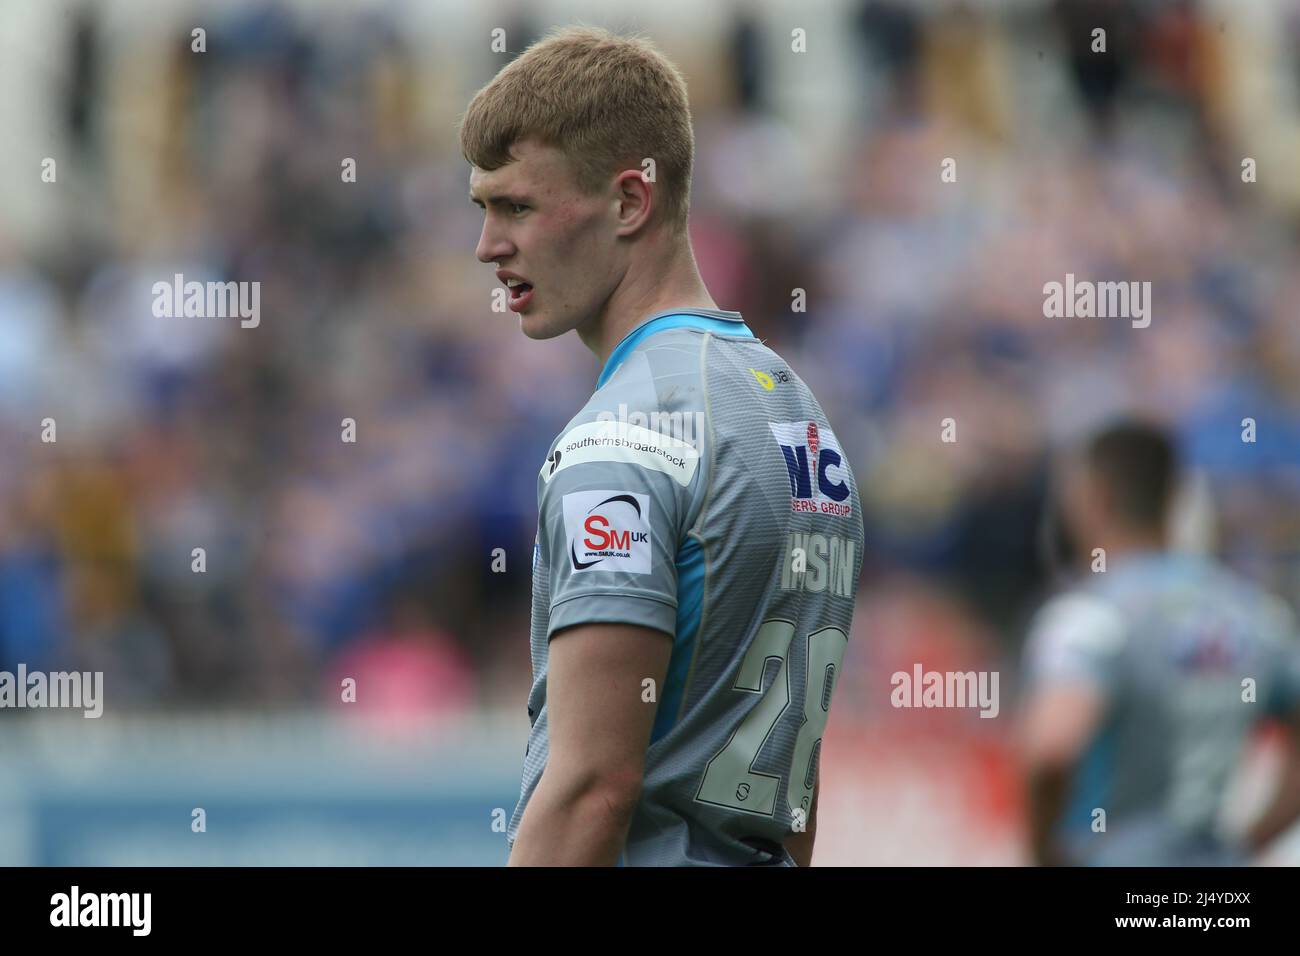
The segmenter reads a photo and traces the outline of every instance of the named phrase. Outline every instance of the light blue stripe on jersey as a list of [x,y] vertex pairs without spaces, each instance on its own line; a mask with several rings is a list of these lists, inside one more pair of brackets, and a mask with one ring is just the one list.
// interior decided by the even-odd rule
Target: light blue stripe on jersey
[[597,389],[601,388],[636,347],[647,337],[658,332],[678,328],[692,328],[712,332],[716,334],[754,338],[752,331],[741,321],[719,318],[700,313],[688,312],[668,312],[653,317],[627,334],[612,352],[600,374],[596,384]]
[[654,743],[671,730],[680,711],[687,675],[693,655],[694,644],[701,620],[704,584],[704,555],[699,541],[691,537],[680,549],[676,557],[678,605],[675,636],[664,687],[660,699],[650,742]]
[[1107,727],[1094,741],[1088,750],[1078,772],[1078,780],[1065,817],[1060,825],[1062,836],[1091,832],[1094,809],[1106,807],[1110,778],[1114,771],[1115,732],[1113,727]]

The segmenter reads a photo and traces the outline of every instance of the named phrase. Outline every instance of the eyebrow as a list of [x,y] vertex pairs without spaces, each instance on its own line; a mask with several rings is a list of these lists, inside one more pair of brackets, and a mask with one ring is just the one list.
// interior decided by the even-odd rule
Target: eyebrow
[[[523,205],[527,205],[531,204],[531,200],[525,196],[515,196],[503,194],[495,194],[486,199],[487,205],[517,204]],[[471,191],[468,195],[469,200],[474,204],[485,208],[484,200],[479,199]]]

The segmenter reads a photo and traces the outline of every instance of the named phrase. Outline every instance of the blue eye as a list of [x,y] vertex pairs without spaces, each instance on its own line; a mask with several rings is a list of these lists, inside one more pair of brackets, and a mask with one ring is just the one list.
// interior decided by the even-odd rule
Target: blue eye
[[518,215],[524,210],[528,208],[526,205],[517,203],[510,203],[512,214]]

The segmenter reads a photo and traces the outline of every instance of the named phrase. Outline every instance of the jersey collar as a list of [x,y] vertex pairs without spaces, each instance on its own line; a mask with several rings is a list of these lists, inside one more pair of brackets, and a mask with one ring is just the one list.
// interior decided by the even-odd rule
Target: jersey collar
[[716,310],[671,310],[657,313],[627,334],[614,349],[607,360],[597,380],[596,389],[600,389],[617,370],[635,348],[647,337],[661,331],[680,328],[690,328],[721,335],[754,338],[754,334],[745,324],[739,313]]

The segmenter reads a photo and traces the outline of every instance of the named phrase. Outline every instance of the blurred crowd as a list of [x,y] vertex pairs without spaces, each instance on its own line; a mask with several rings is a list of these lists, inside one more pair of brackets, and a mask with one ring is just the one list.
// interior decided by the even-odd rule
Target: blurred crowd
[[[456,148],[455,117],[504,59],[484,49],[430,68],[396,16],[372,12],[318,30],[274,3],[208,14],[205,55],[180,31],[163,51],[105,30],[93,3],[71,18],[48,111],[68,142],[55,188],[64,191],[58,243],[28,243],[0,220],[0,669],[102,669],[115,703],[140,707],[290,704],[338,699],[341,677],[359,675],[359,705],[524,708],[536,473],[552,438],[595,387],[596,361],[575,339],[529,342],[510,313],[492,312],[493,271],[473,258],[482,213],[466,199],[469,169]],[[1300,19],[1281,20],[1276,63],[1241,62],[1239,25],[1195,2],[926,5],[869,0],[842,7],[849,110],[836,143],[810,139],[781,107],[785,29],[736,8],[702,55],[686,59],[698,137],[691,230],[698,263],[719,307],[736,310],[813,386],[854,465],[866,512],[867,556],[842,702],[888,715],[888,673],[919,660],[943,669],[1011,659],[1031,608],[1052,584],[1039,536],[1055,449],[1116,412],[1139,411],[1174,424],[1201,491],[1195,541],[1294,602],[1300,592],[1300,263],[1296,203],[1267,183],[1294,175],[1252,138],[1266,121],[1300,122]],[[188,280],[261,281],[261,325],[242,329],[238,318],[156,318],[151,286],[180,272]],[[1081,279],[1152,282],[1153,322],[1043,317],[1043,284]],[[1268,71],[1277,93],[1244,115],[1234,92],[1243,69]],[[548,24],[518,20],[507,27],[515,54]],[[1257,158],[1259,183],[1242,181],[1242,158]],[[1106,28],[1107,55],[1092,52],[1094,26]],[[1244,418],[1255,420],[1257,441],[1242,442]],[[356,182],[343,181],[343,159],[356,160]],[[956,442],[940,441],[945,418],[955,422]],[[676,37],[654,37],[672,57]]]

